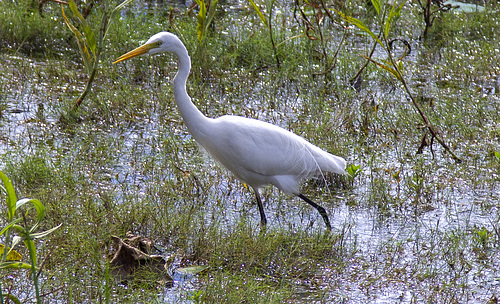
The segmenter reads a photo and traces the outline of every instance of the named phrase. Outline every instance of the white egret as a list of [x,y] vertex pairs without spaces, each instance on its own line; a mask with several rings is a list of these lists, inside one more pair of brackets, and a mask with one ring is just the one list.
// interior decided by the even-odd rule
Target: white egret
[[161,32],[154,35],[143,45],[121,56],[113,64],[144,54],[154,54],[166,52],[173,53],[177,58],[178,70],[173,82],[174,97],[178,108],[191,135],[202,146],[219,162],[228,169],[238,178],[254,190],[261,218],[261,225],[265,228],[267,222],[259,191],[263,187],[271,184],[288,194],[293,194],[299,197],[318,210],[330,231],[331,227],[326,210],[299,192],[299,188],[302,181],[307,178],[317,176],[326,171],[341,174],[345,173],[346,164],[344,159],[324,151],[300,137],[280,127],[261,121],[243,117],[226,115],[215,119],[209,118],[202,114],[192,101],[186,90],[186,83],[191,67],[191,62],[186,47],[176,35],[168,32]]

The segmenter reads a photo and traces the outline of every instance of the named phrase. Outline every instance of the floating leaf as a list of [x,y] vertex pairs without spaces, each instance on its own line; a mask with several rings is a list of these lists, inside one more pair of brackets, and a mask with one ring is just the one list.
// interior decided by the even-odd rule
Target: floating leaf
[[468,13],[481,12],[485,10],[485,7],[480,5],[466,3],[452,0],[448,0],[444,2],[444,5],[451,5],[456,11]]
[[188,274],[197,274],[202,272],[211,267],[207,265],[199,265],[197,266],[193,266],[176,268],[176,271],[181,273]]

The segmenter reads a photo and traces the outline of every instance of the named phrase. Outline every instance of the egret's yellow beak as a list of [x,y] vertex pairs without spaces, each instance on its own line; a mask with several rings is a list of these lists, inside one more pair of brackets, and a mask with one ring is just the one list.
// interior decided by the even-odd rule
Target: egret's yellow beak
[[148,43],[150,44],[145,44],[121,56],[112,63],[115,64],[120,62],[146,53],[151,49],[157,47],[157,44],[155,43]]

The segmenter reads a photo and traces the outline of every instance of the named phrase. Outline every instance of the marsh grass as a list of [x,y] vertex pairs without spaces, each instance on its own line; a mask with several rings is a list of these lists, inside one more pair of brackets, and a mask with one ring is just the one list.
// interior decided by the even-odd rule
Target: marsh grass
[[[44,302],[91,303],[107,301],[125,303],[185,303],[196,299],[210,303],[364,303],[377,300],[443,303],[488,300],[498,294],[494,282],[499,277],[498,186],[500,167],[494,156],[499,147],[498,50],[498,12],[492,11],[470,15],[445,13],[429,31],[426,45],[418,40],[419,33],[407,30],[420,20],[412,5],[394,27],[394,35],[408,35],[414,52],[405,63],[411,85],[422,97],[419,101],[447,141],[466,161],[462,164],[451,163],[436,144],[416,155],[423,138],[420,123],[396,81],[375,66],[367,65],[359,90],[349,86],[349,80],[364,62],[360,55],[370,48],[369,39],[351,30],[337,59],[337,66],[327,75],[312,75],[325,69],[320,55],[324,45],[308,39],[294,39],[281,46],[279,55],[281,67],[278,71],[268,36],[252,10],[215,15],[214,27],[197,52],[196,17],[177,11],[139,13],[130,9],[110,29],[93,93],[89,95],[76,120],[63,125],[54,123],[84,85],[83,66],[74,64],[78,59],[71,37],[56,10],[45,4],[44,19],[31,12],[32,8],[3,1],[0,5],[4,17],[0,23],[2,48],[0,79],[0,169],[10,176],[21,197],[34,197],[47,204],[46,228],[64,224],[37,246],[45,267],[39,278],[41,292],[55,291],[44,297]],[[328,151],[347,157],[348,163],[361,166],[361,172],[351,181],[326,177],[326,181],[308,181],[303,190],[326,208],[335,230],[327,235],[321,220],[312,208],[274,189],[265,189],[265,208],[270,220],[268,234],[259,234],[257,209],[251,192],[202,152],[190,137],[175,106],[170,82],[177,68],[171,56],[142,57],[118,67],[110,62],[160,30],[171,30],[182,36],[192,56],[193,68],[187,87],[197,106],[210,117],[232,114],[262,119],[292,130]],[[154,285],[155,277],[130,287],[107,279],[107,262],[114,252],[111,235],[124,236],[129,231],[152,239],[164,255],[175,260],[169,270],[174,273],[177,266],[208,265],[207,271],[174,281],[174,289]],[[290,6],[276,2],[282,13],[274,29],[280,41],[303,32],[287,16]],[[344,31],[325,23],[323,30],[327,51],[333,53]],[[10,278],[20,290],[32,290],[27,274],[18,273]],[[363,3],[346,7],[346,12],[370,20]]]

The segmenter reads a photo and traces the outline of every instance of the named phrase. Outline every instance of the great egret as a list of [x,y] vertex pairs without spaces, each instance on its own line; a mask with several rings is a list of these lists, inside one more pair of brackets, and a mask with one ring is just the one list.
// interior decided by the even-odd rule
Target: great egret
[[324,171],[344,174],[346,164],[344,159],[324,151],[300,137],[280,127],[261,121],[243,117],[226,115],[215,119],[209,118],[202,114],[192,101],[186,90],[186,83],[191,67],[191,62],[186,47],[176,35],[168,32],[161,32],[154,35],[143,45],[121,56],[113,64],[144,54],[151,55],[166,52],[173,53],[177,58],[178,70],[173,82],[174,97],[178,108],[191,135],[202,146],[219,162],[228,169],[239,179],[254,189],[261,218],[261,224],[264,229],[267,222],[259,191],[262,187],[272,184],[286,193],[296,195],[319,211],[328,229],[332,230],[326,210],[299,192],[299,188],[302,181],[307,178],[320,175]]

